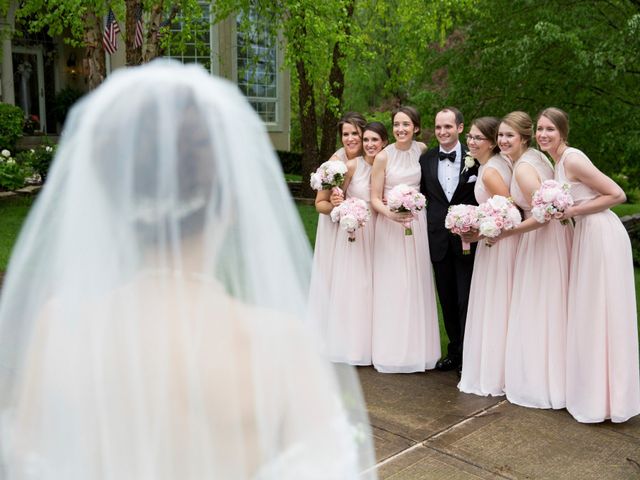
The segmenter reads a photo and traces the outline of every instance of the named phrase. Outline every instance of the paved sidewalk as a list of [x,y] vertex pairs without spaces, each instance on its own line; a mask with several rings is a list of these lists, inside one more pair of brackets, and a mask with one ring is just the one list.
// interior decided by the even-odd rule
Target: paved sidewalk
[[636,417],[625,424],[609,423],[587,425],[576,422],[565,410],[555,411],[522,408],[511,404],[502,397],[481,397],[460,393],[456,388],[457,376],[454,372],[401,375],[379,374],[371,367],[360,367],[358,370],[373,427],[380,478],[398,480],[439,479],[573,479],[581,480],[640,479],[640,418]]

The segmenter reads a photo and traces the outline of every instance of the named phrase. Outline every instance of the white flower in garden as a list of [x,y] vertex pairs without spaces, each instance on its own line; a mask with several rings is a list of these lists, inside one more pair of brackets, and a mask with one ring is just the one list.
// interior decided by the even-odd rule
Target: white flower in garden
[[53,151],[53,148],[50,146],[46,146],[45,149],[45,151],[49,153]]
[[9,158],[11,156],[11,152],[9,150],[5,149],[3,149],[1,153],[1,155],[5,157],[5,158]]
[[35,153],[35,149],[31,148],[33,149],[30,149],[30,151],[32,154]]
[[10,165],[14,165],[16,163],[14,159],[10,158],[9,157],[6,161],[6,164]]

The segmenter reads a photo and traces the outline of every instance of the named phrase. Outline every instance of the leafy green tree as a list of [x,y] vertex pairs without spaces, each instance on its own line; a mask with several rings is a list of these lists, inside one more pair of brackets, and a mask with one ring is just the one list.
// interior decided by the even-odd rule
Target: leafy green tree
[[[27,23],[31,31],[45,31],[51,36],[61,36],[67,44],[85,47],[84,63],[90,89],[96,88],[104,79],[106,74],[102,41],[104,19],[111,8],[125,32],[126,61],[128,65],[136,65],[150,60],[162,54],[162,48],[172,41],[193,36],[192,20],[202,16],[202,10],[197,0],[116,0],[108,3],[91,0],[30,0],[22,3],[16,15]],[[134,47],[135,27],[138,11],[142,7],[145,38],[142,47]],[[162,37],[161,33],[170,33],[170,25],[179,13],[183,21],[183,27],[180,32]]]
[[640,168],[636,159],[640,156],[640,96],[640,2],[632,0],[596,0],[591,2],[510,0],[481,0],[477,6],[477,13],[458,29],[455,39],[446,51],[432,54],[425,66],[434,71],[442,71],[446,77],[445,101],[459,106],[468,119],[483,115],[501,116],[513,110],[524,110],[535,116],[544,107],[554,105],[570,113],[572,129],[569,141],[584,150],[607,173],[624,172],[640,184]]

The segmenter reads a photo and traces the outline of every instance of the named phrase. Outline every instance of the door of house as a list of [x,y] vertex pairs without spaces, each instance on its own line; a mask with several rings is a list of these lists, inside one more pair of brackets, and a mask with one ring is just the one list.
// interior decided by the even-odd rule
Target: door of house
[[15,103],[23,109],[27,120],[27,130],[30,126],[35,131],[47,132],[46,121],[44,75],[43,51],[41,47],[26,47],[14,46],[12,52],[13,69],[14,75]]

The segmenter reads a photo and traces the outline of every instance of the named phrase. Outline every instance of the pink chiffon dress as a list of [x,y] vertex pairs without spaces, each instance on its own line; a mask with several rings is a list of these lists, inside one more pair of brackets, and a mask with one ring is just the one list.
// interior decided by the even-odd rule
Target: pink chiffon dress
[[[426,215],[423,209],[414,219],[411,227],[414,234],[406,236],[403,225],[382,215],[378,216],[375,227],[374,258],[374,271],[372,362],[377,371],[385,373],[402,373],[421,372],[433,368],[440,357],[440,344],[436,300],[428,245]],[[400,150],[393,144],[386,147],[387,161],[385,176],[384,196],[397,184],[405,184],[419,189],[421,174],[419,159],[421,152],[418,144],[414,141],[409,150]]]
[[[570,266],[568,299],[566,408],[578,422],[601,422],[609,418],[612,422],[623,422],[640,413],[640,378],[636,303],[631,245],[627,232],[616,214],[609,209],[599,212],[575,217],[575,228]],[[563,160],[570,154],[578,155],[590,161],[584,153],[574,148],[567,148],[557,165],[556,180],[570,184],[572,197],[577,205],[597,198],[600,194],[583,183],[567,180]]]
[[353,197],[366,201],[372,214],[371,219],[355,232],[355,241],[349,242],[347,232],[339,228],[337,234],[334,250],[331,282],[328,303],[328,347],[330,360],[355,365],[371,365],[372,321],[373,281],[373,250],[376,215],[370,208],[370,182],[371,166],[360,156],[357,160],[357,166],[346,192],[346,198]]
[[[309,291],[309,316],[325,339],[327,334],[328,298],[330,291],[334,250],[338,228],[337,224],[332,221],[329,214],[319,214],[318,219]],[[344,148],[340,148],[333,156],[346,163],[347,159]]]
[[[489,247],[483,239],[479,241],[475,257],[464,339],[462,375],[458,387],[462,392],[485,396],[489,395],[498,396],[504,395],[505,350],[509,312],[514,275],[514,267],[519,236],[513,236],[506,238]],[[484,185],[483,176],[487,169],[492,168],[498,172],[507,186],[511,184],[512,166],[510,161],[498,154],[494,156],[484,165],[480,166],[474,193],[479,204],[491,198]]]
[[[569,261],[573,229],[571,225],[564,226],[556,219],[535,230],[522,234],[518,244],[514,270],[513,285],[509,315],[505,359],[505,393],[510,402],[526,407],[559,409],[565,407],[566,332],[569,271]],[[511,185],[512,198],[523,211],[525,219],[531,217],[530,198],[525,197],[516,180],[517,169],[527,163],[537,171],[540,182],[554,178],[554,169],[545,155],[534,149],[528,149],[515,164]]]

